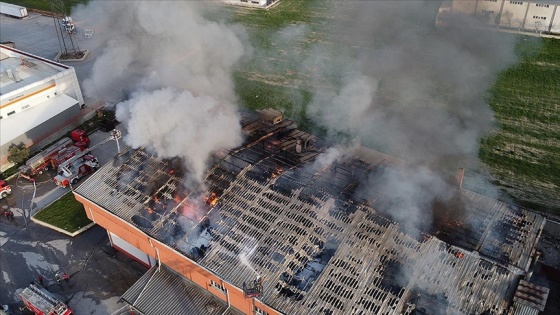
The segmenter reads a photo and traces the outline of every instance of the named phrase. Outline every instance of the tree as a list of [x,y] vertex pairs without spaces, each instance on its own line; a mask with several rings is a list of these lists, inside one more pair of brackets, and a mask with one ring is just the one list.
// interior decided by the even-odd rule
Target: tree
[[535,21],[534,24],[534,28],[536,33],[542,33],[543,29],[544,31],[543,23],[540,21]]
[[513,13],[510,11],[505,11],[502,16],[504,17],[507,23],[507,27],[512,27],[512,23]]
[[12,143],[9,148],[9,152],[8,161],[13,162],[11,163],[19,164],[23,162],[28,158],[30,153],[28,148],[22,143],[20,142],[21,143],[17,145],[13,143]]

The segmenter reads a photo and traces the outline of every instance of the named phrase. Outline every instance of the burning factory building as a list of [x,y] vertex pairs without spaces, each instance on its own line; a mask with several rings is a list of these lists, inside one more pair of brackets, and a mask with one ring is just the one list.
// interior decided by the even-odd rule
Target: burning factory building
[[144,314],[161,314],[163,309],[175,314],[345,314],[506,314],[510,310],[517,287],[531,266],[537,242],[545,222],[542,216],[462,188],[457,185],[455,197],[464,209],[454,216],[443,215],[428,228],[415,228],[394,220],[382,208],[388,206],[374,198],[359,198],[358,191],[365,181],[371,183],[388,171],[404,167],[406,163],[394,157],[363,147],[350,148],[341,158],[325,162],[321,159],[334,147],[323,139],[297,129],[294,123],[273,109],[257,112],[241,112],[241,121],[244,143],[236,149],[216,151],[212,156],[202,184],[193,189],[184,178],[189,171],[180,160],[158,158],[143,149],[126,149],[74,190],[77,200],[83,203],[88,217],[108,231],[112,244],[152,268],[122,297],[134,311]]

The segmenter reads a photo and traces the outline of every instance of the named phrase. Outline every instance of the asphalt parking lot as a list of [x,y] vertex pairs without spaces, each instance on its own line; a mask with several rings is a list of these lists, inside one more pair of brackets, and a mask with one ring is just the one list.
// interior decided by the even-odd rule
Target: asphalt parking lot
[[[32,281],[36,280],[39,274],[43,275],[47,289],[58,295],[69,304],[75,314],[110,314],[124,306],[118,299],[147,269],[139,264],[113,249],[110,245],[106,231],[98,225],[73,238],[30,222],[30,216],[69,191],[56,186],[51,177],[55,174],[41,174],[36,179],[36,185],[23,178],[9,180],[13,193],[8,198],[0,200],[0,207],[10,207],[15,215],[14,221],[8,221],[5,216],[0,216],[0,304],[9,306],[12,314],[28,314],[17,294]],[[21,20],[0,16],[0,41],[13,41],[18,49],[46,58],[53,59],[60,50],[52,18],[32,13],[28,18]],[[111,160],[117,153],[116,141],[108,141],[91,151],[103,165]],[[94,60],[93,55],[89,55],[84,61],[67,63],[75,68],[80,83],[89,75]],[[109,133],[97,131],[90,136],[92,146],[110,137]],[[83,28],[78,28],[76,43],[82,49],[89,49],[87,40],[83,35]],[[53,276],[58,272],[66,272],[70,277],[70,281],[58,285]],[[86,107],[95,104],[98,100],[85,98]],[[121,140],[121,149],[125,145]]]
[[[0,280],[0,304],[6,304],[14,314],[25,314],[26,310],[20,309],[23,305],[19,300],[18,293],[41,274],[45,277],[45,286],[52,292],[60,295],[77,314],[110,314],[124,306],[117,300],[147,269],[111,248],[105,229],[97,226],[73,238],[35,224],[28,217],[69,191],[56,186],[49,174],[43,174],[37,177],[35,197],[32,201],[35,186],[27,180],[22,178],[9,180],[13,193],[8,198],[0,200],[0,207],[10,207],[15,215],[14,221],[8,221],[4,216],[0,216],[0,265],[2,273]],[[111,160],[117,153],[116,141],[111,140],[91,151],[103,165]],[[92,146],[109,138],[109,133],[98,131],[90,135]],[[56,284],[54,277],[55,273],[63,271],[70,275],[70,283]]]
[[[21,20],[0,15],[0,42],[11,41],[15,43],[17,49],[48,59],[54,59],[60,50],[60,45],[56,33],[55,25],[52,17],[45,16],[35,13],[29,13],[28,17]],[[70,66],[74,67],[78,79],[80,83],[90,75],[95,57],[94,39],[85,37],[84,32],[86,22],[82,23],[76,20],[77,28],[77,32],[74,37],[74,44],[81,50],[89,50],[90,52],[86,58],[82,61],[64,63]],[[88,98],[84,95],[86,106],[99,102],[99,100],[92,98]]]

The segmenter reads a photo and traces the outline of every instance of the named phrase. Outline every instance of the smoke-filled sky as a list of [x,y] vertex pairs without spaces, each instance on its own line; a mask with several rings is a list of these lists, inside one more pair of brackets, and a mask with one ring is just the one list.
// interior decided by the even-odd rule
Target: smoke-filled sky
[[424,228],[434,220],[441,220],[433,210],[434,202],[447,204],[448,209],[459,217],[463,209],[454,197],[457,183],[449,180],[449,173],[478,157],[479,139],[494,127],[493,113],[486,101],[487,92],[494,82],[499,71],[512,64],[515,59],[514,48],[514,37],[507,34],[474,28],[477,22],[468,17],[458,16],[445,28],[435,29],[434,21],[439,3],[435,1],[353,1],[350,13],[354,17],[352,21],[335,29],[334,36],[343,38],[349,47],[365,46],[371,49],[357,49],[353,52],[356,62],[341,79],[336,96],[326,99],[320,90],[307,111],[318,123],[332,131],[353,135],[366,145],[374,145],[409,162],[408,166],[400,170],[387,170],[378,178],[367,183],[363,193],[383,202],[394,219]]
[[[503,33],[476,30],[471,27],[474,22],[465,17],[458,19],[447,28],[436,31],[434,24],[439,1],[351,1],[348,8],[334,8],[335,15],[344,13],[347,17],[332,29],[333,41],[354,48],[332,51],[319,50],[306,62],[320,82],[315,90],[315,98],[307,110],[309,117],[332,132],[341,132],[356,136],[366,144],[372,144],[412,162],[429,162],[447,156],[459,157],[477,154],[479,138],[493,127],[493,114],[485,99],[498,71],[512,64],[514,60],[513,37]],[[339,80],[326,87],[336,90],[334,97],[325,91],[324,73],[328,73],[332,70],[328,62],[318,62],[324,54],[346,55],[350,61],[345,69],[339,72]]]
[[[456,203],[456,184],[449,175],[458,168],[477,160],[480,138],[495,127],[493,113],[486,101],[487,92],[495,81],[498,72],[514,63],[514,36],[476,28],[477,21],[465,16],[455,17],[446,28],[436,29],[435,18],[441,1],[346,1],[344,6],[334,4],[331,14],[335,22],[328,27],[327,45],[313,45],[300,66],[310,73],[313,98],[304,111],[307,117],[334,138],[342,136],[399,157],[409,164],[401,170],[388,170],[363,184],[360,197],[371,197],[387,206],[386,211],[395,220],[424,228],[434,220],[433,203],[450,203],[446,207],[460,214],[462,206]],[[279,33],[302,37],[309,36],[310,29],[290,26]],[[295,54],[294,60],[301,60],[300,54]]]
[[[255,51],[251,61],[267,72],[273,67],[266,62],[266,57],[280,53],[290,67],[307,74],[306,86],[312,93],[311,103],[305,104],[303,98],[294,97],[305,116],[334,138],[342,134],[346,138],[397,156],[410,163],[404,170],[388,172],[374,182],[365,183],[362,194],[385,198],[393,217],[407,219],[418,217],[420,222],[431,215],[429,208],[434,201],[451,200],[455,193],[444,172],[451,171],[477,156],[480,138],[494,127],[493,114],[485,99],[497,73],[514,62],[514,37],[506,34],[473,29],[474,22],[467,17],[458,18],[445,29],[436,30],[434,23],[440,1],[361,1],[327,2],[330,7],[325,43],[305,45],[305,52],[296,44],[314,33],[313,25],[291,25],[271,35],[273,51]],[[151,149],[161,157],[183,157],[197,180],[202,178],[208,156],[215,150],[238,146],[242,140],[231,73],[239,60],[253,51],[242,28],[204,19],[203,14],[209,7],[197,1],[170,1],[165,3],[150,1],[92,1],[84,8],[74,10],[76,17],[98,18],[96,34],[92,40],[98,44],[93,54],[97,57],[91,77],[82,84],[86,94],[124,101],[117,105],[117,118],[126,124],[129,134],[126,139],[129,145]]]
[[231,75],[233,66],[251,47],[245,42],[243,30],[237,26],[225,25],[205,19],[202,15],[207,8],[194,1],[92,1],[85,7],[74,9],[76,19],[95,20],[94,55],[96,59],[90,78],[84,81],[83,88],[86,95],[107,100],[125,100],[117,104],[116,112],[117,118],[126,125],[128,132],[125,141],[133,147],[144,147],[153,151],[163,158],[178,156],[184,158],[195,179],[200,180],[203,175],[207,158],[214,151],[239,145],[242,140],[233,82]]

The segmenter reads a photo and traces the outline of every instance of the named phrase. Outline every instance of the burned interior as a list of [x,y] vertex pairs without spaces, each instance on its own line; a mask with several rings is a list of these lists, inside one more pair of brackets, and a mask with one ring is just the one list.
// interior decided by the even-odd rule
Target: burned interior
[[432,229],[424,231],[405,229],[378,210],[375,201],[355,199],[355,193],[365,176],[372,176],[386,168],[398,168],[404,163],[396,158],[362,147],[354,149],[349,157],[326,165],[314,162],[331,146],[325,140],[297,129],[292,121],[278,118],[279,112],[271,110],[259,113],[243,112],[242,119],[245,142],[241,147],[215,153],[206,174],[203,193],[187,184],[183,176],[188,172],[179,161],[158,159],[144,150],[126,149],[75,191],[192,259],[225,280],[241,288],[244,282],[259,276],[263,279],[260,300],[280,311],[289,314],[436,314],[440,312],[452,314],[503,314],[510,305],[519,280],[529,267],[533,250],[544,224],[544,217],[467,190],[457,188],[457,195],[466,208],[462,217],[437,222]]

